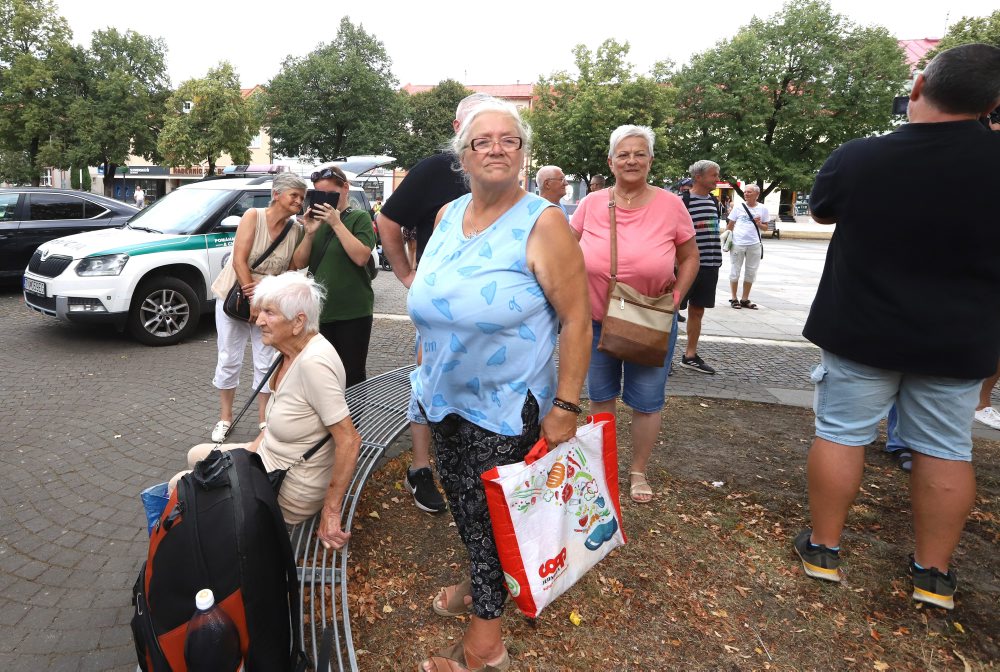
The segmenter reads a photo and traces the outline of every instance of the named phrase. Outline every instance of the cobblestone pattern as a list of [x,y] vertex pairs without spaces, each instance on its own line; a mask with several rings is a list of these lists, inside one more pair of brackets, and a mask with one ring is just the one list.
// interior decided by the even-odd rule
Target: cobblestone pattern
[[[131,589],[148,545],[138,492],[183,468],[186,449],[206,440],[217,415],[217,394],[211,383],[216,357],[214,327],[208,319],[191,341],[167,348],[147,348],[110,329],[84,328],[60,323],[27,310],[15,289],[0,288],[0,321],[5,331],[0,353],[0,423],[6,438],[0,459],[4,477],[0,503],[0,671],[49,671],[135,670],[135,661],[129,626]],[[818,359],[818,351],[810,348],[705,341],[700,348],[702,356],[720,371],[711,377],[676,366],[668,388],[669,393],[777,401],[765,388],[809,389],[808,370]],[[370,349],[368,374],[377,374],[412,362],[414,330],[408,321],[377,318]],[[248,441],[253,423],[244,421],[235,438]],[[250,376],[245,376],[236,404],[245,400]],[[408,448],[408,441],[401,441],[394,452]]]

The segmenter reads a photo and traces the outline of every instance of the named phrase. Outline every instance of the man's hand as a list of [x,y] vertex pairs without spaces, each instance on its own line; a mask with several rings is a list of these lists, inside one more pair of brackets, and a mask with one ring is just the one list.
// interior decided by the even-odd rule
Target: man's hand
[[339,550],[349,541],[351,534],[341,529],[341,513],[340,509],[334,509],[324,506],[317,535],[325,549],[331,549]]

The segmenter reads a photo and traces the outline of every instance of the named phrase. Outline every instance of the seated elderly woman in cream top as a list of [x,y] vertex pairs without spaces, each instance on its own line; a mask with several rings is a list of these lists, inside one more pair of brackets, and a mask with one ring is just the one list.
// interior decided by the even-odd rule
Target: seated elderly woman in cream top
[[[283,359],[270,380],[272,394],[266,409],[267,426],[251,444],[222,444],[219,449],[245,448],[258,453],[267,471],[289,469],[278,496],[278,502],[287,523],[301,522],[322,509],[322,516],[318,536],[326,547],[341,548],[350,536],[340,528],[342,502],[357,461],[361,440],[352,423],[344,395],[344,367],[336,351],[318,331],[318,322],[324,291],[315,281],[300,274],[291,272],[262,279],[256,289],[252,306],[259,311],[257,319],[265,343],[278,350]],[[215,448],[216,444],[201,444],[188,451],[188,462],[191,467]],[[302,455],[326,435],[333,438],[306,461],[301,461]]]

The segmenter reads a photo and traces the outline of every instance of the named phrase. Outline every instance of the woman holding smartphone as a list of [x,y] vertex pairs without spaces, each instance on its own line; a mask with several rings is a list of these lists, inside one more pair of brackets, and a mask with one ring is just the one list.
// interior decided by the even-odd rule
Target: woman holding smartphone
[[305,237],[295,251],[293,262],[299,267],[308,267],[316,279],[327,291],[327,298],[320,315],[319,331],[335,348],[345,367],[347,387],[366,379],[365,367],[373,322],[374,295],[366,266],[376,242],[371,218],[366,211],[349,209],[349,182],[343,171],[333,165],[313,172],[311,178],[316,195],[304,216]]

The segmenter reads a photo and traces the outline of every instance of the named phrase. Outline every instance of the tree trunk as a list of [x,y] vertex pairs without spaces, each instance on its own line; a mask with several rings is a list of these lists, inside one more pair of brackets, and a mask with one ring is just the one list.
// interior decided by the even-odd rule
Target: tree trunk
[[39,151],[40,143],[39,139],[36,137],[31,140],[29,148],[29,167],[32,172],[31,181],[31,186],[36,187],[40,186],[40,169],[37,165],[37,158]]
[[216,166],[214,158],[208,158],[208,165],[207,176],[214,176],[216,171]]

